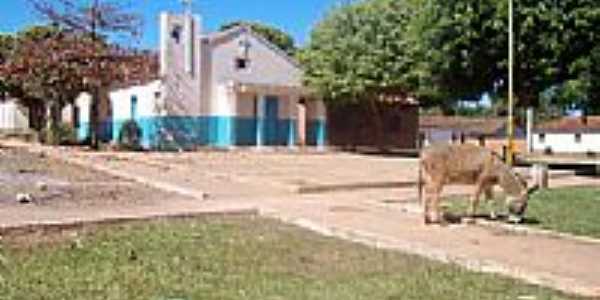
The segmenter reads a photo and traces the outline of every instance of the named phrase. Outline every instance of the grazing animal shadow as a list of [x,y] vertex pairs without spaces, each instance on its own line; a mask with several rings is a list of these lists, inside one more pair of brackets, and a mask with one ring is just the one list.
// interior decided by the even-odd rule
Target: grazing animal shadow
[[[460,224],[464,222],[464,220],[468,218],[476,220],[481,220],[489,222],[502,223],[510,223],[509,220],[508,215],[504,214],[501,214],[493,218],[488,214],[477,214],[470,217],[464,214],[460,214],[445,212],[443,215],[444,222],[451,224]],[[525,217],[517,224],[524,225],[538,225],[542,223],[536,218],[529,217]]]

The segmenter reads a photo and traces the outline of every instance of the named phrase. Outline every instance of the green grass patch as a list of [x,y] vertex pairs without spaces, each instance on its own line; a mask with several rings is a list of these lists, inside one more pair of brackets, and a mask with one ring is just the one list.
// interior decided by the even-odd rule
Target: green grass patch
[[[566,233],[597,238],[600,238],[600,224],[599,220],[600,212],[600,188],[562,188],[542,191],[536,193],[530,198],[527,212],[525,225]],[[468,201],[464,198],[458,199],[454,198],[449,201],[450,205],[449,211],[461,214],[465,213]],[[479,212],[486,214],[494,207],[494,203],[486,203],[483,200]]]
[[554,291],[498,276],[471,272],[457,266],[438,263],[415,256],[380,250],[314,234],[295,227],[251,216],[211,217],[196,219],[167,220],[75,230],[66,232],[20,233],[7,234],[2,241],[0,268],[0,299],[22,300],[47,299],[125,299],[129,300],[222,299],[344,299],[576,299]]

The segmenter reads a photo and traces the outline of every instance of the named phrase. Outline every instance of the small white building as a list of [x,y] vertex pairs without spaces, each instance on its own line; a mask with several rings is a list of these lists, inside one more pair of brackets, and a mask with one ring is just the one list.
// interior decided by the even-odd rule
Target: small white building
[[543,123],[536,127],[533,132],[532,143],[532,148],[534,152],[564,153],[600,153],[600,116],[589,116],[585,117],[566,117],[556,120]]
[[5,132],[18,132],[23,131],[29,129],[29,113],[26,107],[20,105],[17,99],[9,98],[4,98],[0,97],[0,131]]

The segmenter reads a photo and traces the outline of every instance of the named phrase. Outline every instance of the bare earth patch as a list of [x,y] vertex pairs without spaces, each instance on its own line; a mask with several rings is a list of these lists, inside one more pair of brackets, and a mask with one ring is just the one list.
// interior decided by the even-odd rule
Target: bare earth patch
[[[93,171],[39,154],[33,154],[23,150],[13,149],[3,149],[0,153],[0,207],[22,207],[27,210],[33,207],[86,207],[132,205],[156,202],[163,200],[172,195],[167,193],[99,172]],[[16,196],[20,193],[33,195],[33,202],[29,204],[21,204],[16,201]]]

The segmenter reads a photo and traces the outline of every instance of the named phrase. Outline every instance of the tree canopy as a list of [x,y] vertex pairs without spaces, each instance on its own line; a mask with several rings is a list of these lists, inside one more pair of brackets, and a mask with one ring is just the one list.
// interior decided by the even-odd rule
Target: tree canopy
[[95,87],[111,87],[118,83],[131,83],[157,73],[157,59],[150,53],[138,52],[108,44],[103,39],[94,39],[89,35],[66,30],[56,26],[36,26],[24,30],[7,39],[13,40],[11,50],[5,56],[3,62],[0,66],[0,82],[4,86],[4,90],[14,97],[19,98],[26,106],[50,107],[53,114],[49,120],[54,123],[58,122],[60,109],[66,104],[71,103],[81,92],[88,91]]
[[[138,14],[127,11],[126,4],[117,1],[99,0],[90,1],[74,0],[63,0],[59,1],[45,0],[29,0],[37,12],[54,24],[65,30],[90,39],[92,43],[85,43],[91,48],[85,48],[83,59],[90,68],[86,68],[85,80],[93,95],[90,113],[91,124],[89,133],[91,145],[95,148],[99,147],[98,138],[100,130],[99,113],[99,102],[107,97],[100,97],[100,93],[106,94],[107,83],[117,82],[119,78],[114,75],[125,70],[120,70],[118,66],[111,64],[116,59],[118,63],[123,61],[118,52],[111,51],[110,47],[97,47],[109,37],[120,35],[130,38],[138,37],[141,32],[141,19]],[[108,48],[105,52],[102,48]]]
[[[14,36],[7,34],[0,34],[0,68],[4,65],[6,61],[11,54],[13,50],[14,46]],[[8,92],[9,88],[8,83],[0,75],[0,96],[4,93]]]
[[375,94],[383,90],[394,90],[401,94],[415,94],[419,92],[419,83],[425,74],[412,45],[413,36],[410,29],[410,21],[417,8],[414,4],[408,1],[384,0],[372,0],[339,7],[331,11],[324,20],[317,24],[311,35],[309,45],[301,52],[300,59],[305,69],[305,81],[328,100],[364,101],[367,95]]
[[88,91],[93,87],[106,87],[114,85],[119,82],[130,82],[142,77],[148,77],[156,72],[157,67],[151,54],[121,48],[107,43],[101,39],[94,39],[85,34],[69,31],[56,26],[35,26],[17,33],[13,38],[12,51],[4,57],[4,61],[0,69],[0,80],[18,88],[20,95],[25,98],[33,98],[48,101],[72,101],[80,92]]
[[233,28],[237,26],[248,26],[251,30],[260,35],[264,38],[290,55],[294,54],[296,50],[295,42],[292,36],[282,30],[272,26],[257,22],[241,21],[234,21],[221,26],[220,31],[224,31]]
[[[484,91],[506,95],[508,67],[508,2],[504,0],[367,0],[336,7],[314,28],[308,45],[302,53],[302,61],[306,67],[305,82],[331,100],[363,99],[374,90],[392,88],[400,94],[416,95],[423,104],[451,103],[459,99],[479,97]],[[550,88],[557,87],[566,93],[576,88],[581,104],[588,107],[598,105],[600,78],[600,36],[595,32],[600,25],[600,8],[595,0],[515,0],[515,92],[520,106],[539,105],[539,94]]]
[[[422,24],[426,56],[436,83],[453,98],[495,89],[506,90],[508,69],[508,3],[503,0],[432,0],[426,8],[427,15],[419,20]],[[515,39],[515,93],[521,106],[537,106],[540,93],[547,89],[557,85],[561,85],[570,80],[583,80],[591,73],[594,50],[600,46],[600,36],[593,33],[600,24],[600,8],[595,1],[563,0],[537,0],[535,1],[514,1]]]

